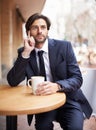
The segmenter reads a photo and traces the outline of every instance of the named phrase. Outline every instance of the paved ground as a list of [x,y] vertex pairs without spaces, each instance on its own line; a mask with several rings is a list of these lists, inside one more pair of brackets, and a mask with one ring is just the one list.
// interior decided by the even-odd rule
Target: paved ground
[[[24,116],[18,116],[18,130],[35,130],[34,125],[34,120],[31,126],[28,126],[27,121],[26,115],[22,115]],[[82,130],[96,130],[96,117],[93,116],[89,119],[91,120],[87,120],[87,118],[84,123],[84,129]],[[0,116],[0,130],[6,130],[6,120],[5,116]],[[62,130],[59,125],[58,123],[54,123],[54,130]]]
[[[34,119],[33,121],[31,125],[32,126],[28,126],[27,119],[26,115],[22,115],[24,116],[18,116],[18,130],[35,130],[34,123]],[[0,116],[0,130],[6,130],[6,117],[4,116]],[[54,130],[63,130],[59,127],[61,126],[57,123],[54,123]]]

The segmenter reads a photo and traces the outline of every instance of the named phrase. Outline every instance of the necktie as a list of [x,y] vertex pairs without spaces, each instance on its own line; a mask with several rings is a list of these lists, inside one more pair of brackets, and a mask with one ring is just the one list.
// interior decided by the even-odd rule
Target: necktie
[[39,61],[39,71],[40,69],[39,73],[40,75],[45,77],[45,81],[46,79],[46,75],[44,63],[43,54],[44,51],[38,51]]

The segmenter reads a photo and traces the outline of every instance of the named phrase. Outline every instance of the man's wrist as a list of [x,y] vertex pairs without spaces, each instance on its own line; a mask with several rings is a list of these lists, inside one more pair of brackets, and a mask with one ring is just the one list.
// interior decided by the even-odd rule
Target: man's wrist
[[58,83],[58,91],[61,90],[61,87]]
[[21,54],[23,58],[25,58],[26,59],[30,57],[30,54],[27,52],[22,52],[22,54]]

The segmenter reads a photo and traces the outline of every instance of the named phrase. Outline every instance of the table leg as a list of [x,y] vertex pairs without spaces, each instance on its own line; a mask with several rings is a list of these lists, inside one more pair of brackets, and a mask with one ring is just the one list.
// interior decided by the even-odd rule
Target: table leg
[[6,116],[6,130],[17,130],[17,116]]

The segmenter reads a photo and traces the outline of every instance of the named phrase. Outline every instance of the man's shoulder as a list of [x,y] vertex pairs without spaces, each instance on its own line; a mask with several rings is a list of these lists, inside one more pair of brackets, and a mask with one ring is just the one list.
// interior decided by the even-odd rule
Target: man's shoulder
[[58,45],[62,45],[61,44],[65,46],[71,44],[71,42],[70,41],[59,39],[61,40],[57,39],[48,39],[49,43]]

